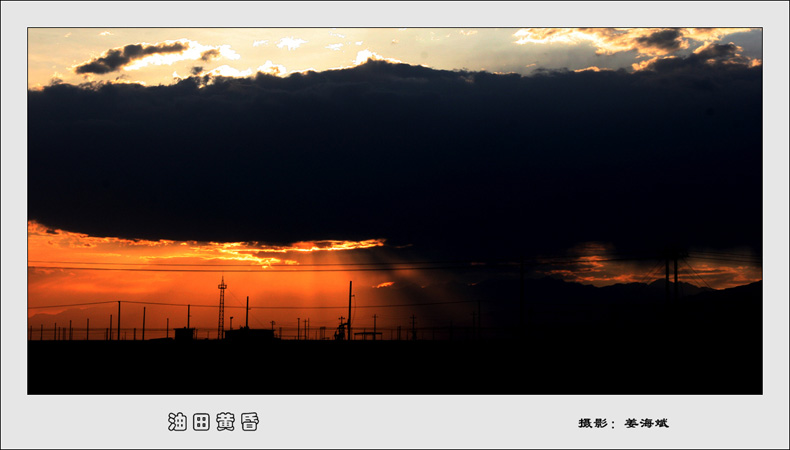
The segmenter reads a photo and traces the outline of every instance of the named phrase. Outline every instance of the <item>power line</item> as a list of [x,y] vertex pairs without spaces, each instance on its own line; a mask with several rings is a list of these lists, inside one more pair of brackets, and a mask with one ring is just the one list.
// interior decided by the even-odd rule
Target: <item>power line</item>
[[42,309],[51,308],[66,307],[75,306],[92,305],[110,303],[117,303],[117,301],[101,301],[99,302],[92,302],[80,303],[61,305],[39,306],[28,306],[27,309]]
[[470,265],[468,266],[446,266],[424,267],[402,267],[368,268],[334,269],[294,269],[290,270],[272,269],[251,270],[227,269],[159,269],[133,268],[82,267],[48,266],[28,266],[28,269],[50,269],[73,270],[117,271],[142,272],[174,272],[217,273],[221,272],[228,273],[306,273],[331,272],[383,271],[420,270],[474,269],[499,268],[504,266],[478,265]]
[[[241,302],[232,290],[229,289],[228,291],[235,300],[237,303],[241,304]],[[253,319],[259,324],[264,327],[267,326],[261,322],[258,318],[253,315]],[[241,308],[245,308],[245,310],[248,310],[252,308],[248,308],[247,304],[243,305],[245,306],[240,306]],[[225,306],[228,307],[233,307],[231,306]]]
[[[290,267],[363,266],[402,265],[469,264],[503,264],[507,265],[520,264],[520,262],[504,259],[499,259],[485,260],[450,260],[382,262],[348,263],[323,263],[301,264],[274,263],[256,262],[220,264],[208,263],[155,263],[151,262],[139,263],[110,262],[43,260],[29,260],[28,263],[47,264],[77,264],[100,265],[143,266],[199,267],[257,267],[263,265],[273,267]],[[538,256],[525,262],[530,262],[540,264],[559,259],[574,259],[596,257],[605,257],[611,260],[620,260],[613,257],[619,253],[611,254]],[[647,258],[631,256],[623,259],[647,259]],[[60,266],[53,266],[54,269]]]
[[712,251],[702,250],[696,250],[692,252],[694,253],[707,254],[716,255],[733,256],[738,257],[753,258],[758,256],[750,254],[743,253],[725,252]]
[[[697,288],[701,288],[702,286],[703,285],[697,283],[699,283],[699,281],[694,279],[693,274],[689,273],[685,269],[679,268],[679,273],[681,276],[681,278],[685,278],[686,280],[685,282]],[[680,286],[681,290],[683,288],[682,283]]]
[[[130,263],[116,262],[29,260],[28,263],[45,264],[76,264],[81,265],[183,267],[213,267],[217,268],[238,267],[258,268],[262,266],[267,267],[287,267],[287,270],[277,269],[263,269],[272,272],[303,271],[299,268],[310,267],[364,267],[360,269],[342,269],[346,271],[369,270],[418,270],[424,267],[394,267],[408,265],[434,265],[441,264],[446,266],[436,268],[441,269],[459,266],[485,267],[508,266],[520,265],[521,261],[501,260],[450,260],[350,263],[329,263],[293,264],[254,262],[230,264],[196,263]],[[603,262],[649,260],[654,258],[646,256],[636,256],[626,253],[611,252],[603,254],[538,256],[523,262],[528,265],[540,265],[571,264],[589,262]],[[708,251],[693,251],[691,255],[700,254],[692,258],[743,262],[762,263],[759,257],[742,254]],[[99,270],[158,271],[192,271],[199,272],[199,269],[182,270],[176,269],[120,268],[94,268],[63,266],[36,266],[27,266],[33,269]],[[389,266],[381,269],[365,268],[369,266]],[[316,271],[328,271],[341,269],[321,269]],[[629,255],[618,258],[614,255]],[[259,270],[248,270],[253,273]],[[605,258],[603,259],[588,259],[590,258]],[[430,269],[435,267],[426,267]]]
[[713,289],[695,270],[693,268],[684,258],[683,261],[697,278],[703,282],[708,288]]
[[389,265],[422,264],[428,265],[435,264],[465,264],[514,263],[508,260],[468,260],[418,261],[390,262],[350,263],[327,263],[299,264],[286,264],[278,263],[268,264],[264,262],[251,262],[243,264],[180,263],[132,263],[110,262],[68,261],[29,260],[28,263],[53,264],[91,264],[133,266],[159,266],[204,267],[257,267],[262,265],[274,267],[311,267],[334,266],[366,266]]
[[659,260],[650,270],[639,282],[639,284],[647,284],[648,279],[652,277],[654,272],[660,268],[663,261]]
[[746,254],[739,255],[735,254],[713,253],[701,252],[695,251],[691,251],[690,254],[700,255],[700,257],[717,258],[727,259],[731,258],[735,259],[754,260],[760,260],[763,258],[758,255],[744,255]]
[[[176,272],[215,273],[219,272],[240,273],[290,273],[347,272],[370,271],[431,270],[467,269],[471,270],[482,269],[500,269],[504,268],[517,269],[521,262],[490,263],[468,262],[462,265],[419,267],[381,267],[359,268],[327,269],[300,269],[298,265],[290,269],[268,269],[254,270],[226,269],[222,266],[211,266],[218,269],[173,269],[139,268],[85,267],[61,266],[28,266],[28,269],[46,269],[79,270],[146,272]],[[568,265],[595,262],[634,261],[651,259],[653,258],[615,258],[590,260],[550,261],[532,261],[523,263],[532,266],[551,265]],[[391,265],[396,265],[405,263],[385,263]],[[258,265],[246,267],[258,267]]]
[[762,265],[762,261],[761,260],[741,258],[728,257],[712,256],[696,256],[692,254],[689,254],[688,258],[696,259],[711,260],[715,261],[732,262],[736,262],[749,263],[753,264]]
[[[381,308],[404,307],[427,306],[449,304],[468,303],[474,300],[462,300],[460,301],[432,302],[403,304],[383,305],[355,305],[354,308]],[[315,309],[344,309],[348,307],[346,304],[341,306],[250,306],[250,309],[279,309],[292,310]],[[194,307],[218,308],[218,305],[202,304],[188,304],[140,301],[130,301],[121,300],[122,303],[167,306],[185,307],[189,306]],[[87,305],[107,303],[118,303],[118,301],[104,301],[106,302],[84,303],[57,305],[37,306],[35,307],[29,306],[28,309],[40,309]],[[246,306],[240,306],[226,305],[225,308],[246,308]]]

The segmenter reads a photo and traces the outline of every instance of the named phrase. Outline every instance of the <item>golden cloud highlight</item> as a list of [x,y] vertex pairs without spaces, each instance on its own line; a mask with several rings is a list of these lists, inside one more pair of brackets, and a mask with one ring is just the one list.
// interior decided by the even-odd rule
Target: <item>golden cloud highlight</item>
[[612,69],[604,68],[600,68],[596,66],[591,66],[586,68],[574,70],[575,73],[590,71],[595,72],[608,71],[612,71]]
[[292,258],[268,256],[272,253],[285,254],[290,253],[295,255],[316,252],[332,252],[365,249],[384,246],[385,239],[374,239],[358,241],[323,240],[298,242],[288,245],[272,245],[256,242],[209,242],[158,240],[134,240],[111,237],[96,237],[85,234],[51,229],[41,224],[31,221],[28,225],[28,245],[30,261],[63,259],[60,255],[67,256],[69,260],[77,263],[84,262],[112,264],[144,264],[165,261],[172,262],[225,262],[248,263],[252,266],[270,267],[274,265],[299,265],[297,261]]
[[519,45],[530,44],[575,44],[587,42],[597,49],[595,53],[601,55],[610,55],[621,52],[634,51],[643,56],[658,56],[671,54],[679,50],[690,48],[692,42],[700,42],[704,44],[717,41],[730,34],[751,30],[747,28],[712,28],[708,29],[700,28],[522,28],[512,35],[518,39],[514,43]]
[[353,62],[355,66],[360,65],[365,63],[371,59],[375,61],[386,61],[392,63],[402,63],[402,61],[392,58],[387,58],[380,55],[367,49],[358,52],[356,57]]

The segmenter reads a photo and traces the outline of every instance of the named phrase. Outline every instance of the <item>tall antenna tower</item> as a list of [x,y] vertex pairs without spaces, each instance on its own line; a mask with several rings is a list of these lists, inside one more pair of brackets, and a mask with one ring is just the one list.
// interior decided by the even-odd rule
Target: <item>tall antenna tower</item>
[[224,282],[224,275],[221,282],[218,286],[218,289],[220,289],[219,308],[218,331],[218,338],[219,340],[223,339],[224,333],[224,292],[227,286]]

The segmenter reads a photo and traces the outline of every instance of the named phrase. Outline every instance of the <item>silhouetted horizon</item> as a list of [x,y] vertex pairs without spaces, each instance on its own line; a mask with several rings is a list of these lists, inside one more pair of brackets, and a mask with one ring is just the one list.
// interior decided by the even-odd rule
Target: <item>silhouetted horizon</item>
[[[600,321],[593,318],[599,311],[575,308],[546,311],[539,305],[529,305],[530,315],[570,314],[574,320],[556,323],[528,320],[524,326],[514,326],[507,335],[493,336],[490,327],[470,331],[458,326],[453,337],[436,338],[422,326],[417,334],[405,329],[403,339],[341,341],[333,340],[280,340],[264,336],[218,340],[155,339],[144,341],[29,341],[28,346],[28,394],[195,394],[301,394],[558,395],[753,395],[762,393],[762,281],[721,291],[709,290],[666,304],[647,321],[634,321],[633,310],[605,308],[608,316]],[[241,376],[257,373],[254,383],[208,383],[193,374],[192,364],[207,354],[220,354],[234,362],[232,369]],[[337,371],[337,361],[352,360],[356,371],[376,374],[376,383],[348,383],[346,370]],[[68,360],[73,363],[68,370],[51,375],[47,368],[60,366]],[[178,383],[164,383],[162,377],[150,374],[153,366],[164,373],[167,380],[178,379]],[[101,369],[120,375],[127,383],[99,375]],[[258,371],[260,358],[265,358],[268,371]],[[421,374],[403,378],[403,369]],[[627,380],[651,380],[632,384]]]

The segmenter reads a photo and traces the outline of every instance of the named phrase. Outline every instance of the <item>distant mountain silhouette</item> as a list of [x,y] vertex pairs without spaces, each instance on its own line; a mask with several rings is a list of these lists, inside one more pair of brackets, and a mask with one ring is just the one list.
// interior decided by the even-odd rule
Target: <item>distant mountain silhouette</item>
[[[754,296],[761,298],[761,283],[756,283],[738,288],[717,290],[684,282],[679,283],[679,301],[675,305],[674,294],[674,283],[670,282],[670,298],[667,302],[665,280],[661,279],[648,283],[625,283],[599,287],[547,277],[537,279],[525,279],[524,284],[524,313],[533,325],[590,324],[599,323],[657,323],[664,320],[669,308],[694,310],[703,304],[715,310],[726,304],[735,309],[755,303]],[[453,317],[454,309],[456,320],[454,324],[472,322],[471,313],[476,312],[479,302],[483,317],[483,327],[514,327],[519,321],[521,312],[520,305],[521,282],[517,279],[492,279],[473,284],[452,282],[422,287],[416,284],[398,283],[388,287],[376,289],[376,299],[383,304],[403,303],[403,298],[416,305],[425,303],[424,307],[415,306],[412,311],[419,316],[428,314],[431,318],[421,317],[422,325],[446,325]],[[450,306],[428,306],[442,301],[456,303]],[[709,321],[711,316],[700,315],[696,320]],[[360,291],[360,298],[370,294]]]
[[[692,296],[703,292],[716,291],[708,286],[701,287],[696,286],[690,283],[679,281],[678,286],[681,293],[685,296]],[[667,283],[665,279],[658,279],[649,284],[650,289],[657,289],[664,293]],[[669,283],[670,291],[673,292],[675,282],[670,281]]]

